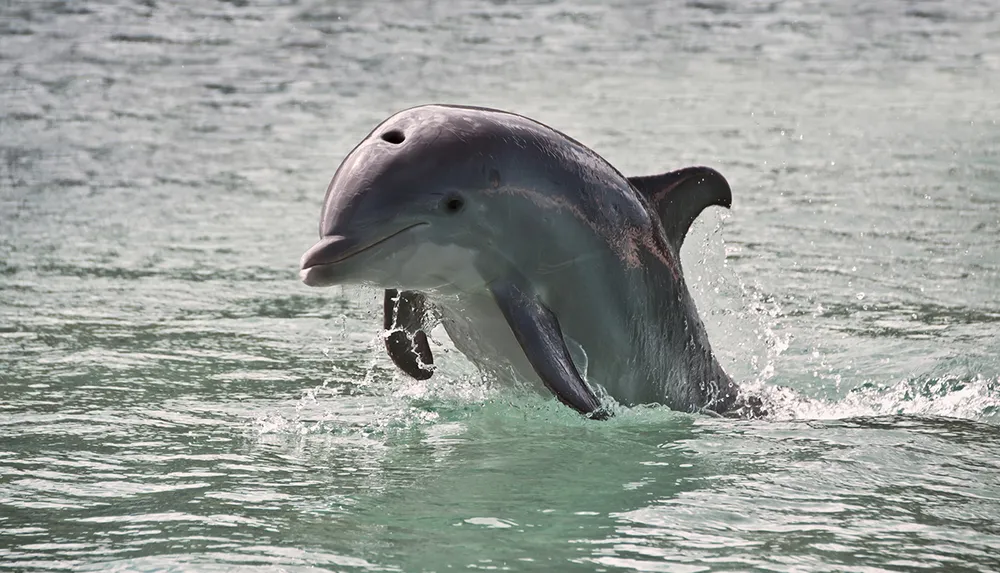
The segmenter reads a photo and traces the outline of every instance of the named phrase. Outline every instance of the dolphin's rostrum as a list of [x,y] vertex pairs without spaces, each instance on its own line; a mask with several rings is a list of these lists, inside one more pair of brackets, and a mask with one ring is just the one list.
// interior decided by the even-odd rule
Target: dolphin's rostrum
[[605,418],[611,398],[623,405],[661,403],[678,410],[758,415],[758,401],[741,399],[738,388],[716,360],[682,274],[678,250],[691,223],[707,205],[731,206],[731,190],[723,175],[707,167],[691,167],[660,175],[626,178],[595,152],[556,130],[523,116],[487,108],[429,105],[401,111],[377,126],[343,161],[327,189],[320,225],[320,241],[301,257],[302,279],[307,285],[368,284],[385,288],[386,349],[397,366],[413,378],[426,379],[433,374],[433,360],[425,331],[439,320],[458,349],[486,374],[503,383],[528,382],[589,417]]

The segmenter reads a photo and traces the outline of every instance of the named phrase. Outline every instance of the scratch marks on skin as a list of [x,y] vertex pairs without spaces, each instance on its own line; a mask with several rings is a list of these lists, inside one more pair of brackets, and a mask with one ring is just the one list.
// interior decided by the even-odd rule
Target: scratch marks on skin
[[638,258],[638,246],[641,245],[650,254],[656,258],[671,271],[672,276],[676,280],[680,280],[680,270],[673,255],[660,240],[658,242],[653,234],[634,227],[627,227],[625,231],[629,238],[624,242],[632,248],[631,256]]
[[[542,209],[546,209],[567,212],[603,239],[628,269],[637,269],[643,267],[641,251],[645,251],[669,268],[675,279],[681,275],[672,253],[646,229],[626,223],[622,224],[622,230],[617,232],[613,225],[604,225],[590,219],[582,209],[565,197],[548,195],[529,188],[509,186],[486,189],[487,194],[503,194],[519,196],[530,201]],[[571,264],[576,259],[572,259],[564,264]]]
[[462,143],[468,143],[468,140],[464,132],[449,124],[443,124],[441,127],[455,137],[456,139]]
[[573,266],[587,259],[597,258],[597,253],[585,253],[555,264],[547,265],[543,265],[539,270],[541,274],[549,274],[557,272],[570,266]]
[[658,191],[651,197],[651,203],[653,208],[658,211],[660,202],[665,198],[677,187],[688,180],[691,177],[686,177],[674,182],[673,184]]

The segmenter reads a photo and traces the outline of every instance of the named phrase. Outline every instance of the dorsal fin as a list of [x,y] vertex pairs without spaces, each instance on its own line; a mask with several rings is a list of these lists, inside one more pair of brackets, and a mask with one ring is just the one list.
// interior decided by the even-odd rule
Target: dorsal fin
[[630,177],[629,181],[648,201],[661,220],[667,240],[679,251],[689,227],[706,206],[717,205],[730,208],[732,200],[731,188],[725,178],[717,171],[708,167],[689,167],[658,175]]

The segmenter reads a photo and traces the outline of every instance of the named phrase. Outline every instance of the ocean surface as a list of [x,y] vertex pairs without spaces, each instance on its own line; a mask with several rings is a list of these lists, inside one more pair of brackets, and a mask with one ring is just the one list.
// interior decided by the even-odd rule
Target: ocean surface
[[[1000,571],[1000,4],[994,1],[816,0],[578,1],[0,0],[0,571],[520,571],[765,572]],[[715,348],[729,372],[765,397],[772,415],[761,421],[724,420],[641,406],[603,423],[589,422],[552,400],[500,390],[483,381],[438,329],[432,333],[439,371],[428,383],[398,375],[380,348],[381,297],[375,289],[310,289],[298,280],[298,257],[315,241],[323,192],[338,163],[378,122],[397,110],[432,101],[498,107],[536,118],[587,144],[627,174],[651,174],[700,163],[718,168],[733,185],[734,209],[705,211],[685,243],[682,264]]]

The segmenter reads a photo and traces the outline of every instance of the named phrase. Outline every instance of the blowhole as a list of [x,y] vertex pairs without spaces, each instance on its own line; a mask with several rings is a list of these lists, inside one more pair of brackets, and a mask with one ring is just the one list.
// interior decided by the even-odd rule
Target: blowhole
[[464,201],[461,197],[457,196],[452,196],[445,200],[444,205],[445,210],[449,213],[454,214],[459,212],[463,209],[464,205]]
[[394,129],[383,133],[381,136],[382,139],[387,142],[393,144],[401,144],[405,139],[404,134],[399,130]]

